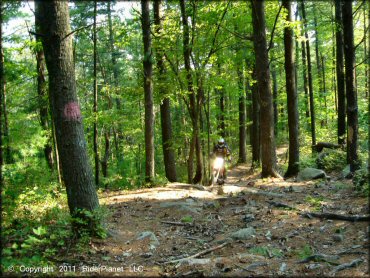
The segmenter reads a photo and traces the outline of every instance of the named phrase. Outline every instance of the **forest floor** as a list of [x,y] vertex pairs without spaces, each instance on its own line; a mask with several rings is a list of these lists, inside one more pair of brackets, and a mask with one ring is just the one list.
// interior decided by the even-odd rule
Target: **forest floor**
[[368,253],[369,247],[368,236],[369,232],[368,223],[363,221],[349,221],[326,219],[305,216],[301,212],[332,213],[350,216],[367,214],[368,208],[368,199],[354,191],[351,181],[336,179],[334,175],[330,181],[320,180],[305,182],[277,179],[260,179],[257,173],[253,173],[248,165],[239,165],[230,170],[226,184],[222,186],[206,187],[175,183],[162,187],[138,190],[124,193],[110,192],[101,197],[101,203],[106,205],[112,213],[106,223],[112,235],[104,240],[93,239],[90,243],[90,250],[85,254],[69,254],[65,261],[78,262],[76,266],[79,275],[120,276],[248,276],[273,275],[296,276],[368,276]]

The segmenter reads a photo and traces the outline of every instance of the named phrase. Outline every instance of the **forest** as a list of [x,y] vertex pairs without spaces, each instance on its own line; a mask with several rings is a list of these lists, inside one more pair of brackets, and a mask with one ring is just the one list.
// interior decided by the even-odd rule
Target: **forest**
[[[191,276],[300,275],[302,274],[368,276],[367,264],[369,207],[370,131],[370,2],[365,0],[336,0],[320,1],[292,0],[200,1],[196,0],[156,1],[4,1],[0,3],[0,175],[1,197],[1,270],[2,274],[96,275],[105,271],[104,275]],[[223,184],[214,184],[214,145],[224,139],[231,152]]]

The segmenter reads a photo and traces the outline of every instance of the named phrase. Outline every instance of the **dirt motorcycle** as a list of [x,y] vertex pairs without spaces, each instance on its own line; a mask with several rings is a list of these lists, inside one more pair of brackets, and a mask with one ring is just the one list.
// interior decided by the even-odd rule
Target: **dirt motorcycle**
[[224,158],[220,157],[216,157],[213,162],[212,169],[211,184],[212,186],[216,184],[220,185],[224,184],[225,180],[224,174],[225,170],[224,168],[225,166],[225,162]]

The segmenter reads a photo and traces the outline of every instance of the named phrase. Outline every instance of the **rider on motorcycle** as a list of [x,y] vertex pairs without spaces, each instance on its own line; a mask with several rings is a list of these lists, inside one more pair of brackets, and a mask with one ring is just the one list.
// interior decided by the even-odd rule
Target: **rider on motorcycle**
[[[224,138],[221,137],[216,144],[213,149],[213,154],[215,157],[219,157],[223,158],[225,162],[227,157],[230,162],[231,158],[231,151],[227,144],[225,142]],[[223,168],[220,173],[220,176],[226,179],[226,171],[227,173],[226,165],[227,164],[225,163]]]

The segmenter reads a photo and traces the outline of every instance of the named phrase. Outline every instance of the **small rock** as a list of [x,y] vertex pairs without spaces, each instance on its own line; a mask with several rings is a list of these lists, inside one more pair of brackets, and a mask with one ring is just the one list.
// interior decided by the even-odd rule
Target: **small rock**
[[251,222],[255,220],[255,218],[253,214],[248,214],[244,215],[242,219],[247,223]]
[[150,252],[146,253],[140,254],[141,257],[145,258],[149,258],[154,255],[153,254],[153,253]]
[[344,240],[344,236],[341,234],[334,234],[332,237],[334,241],[338,242],[342,242]]
[[248,239],[254,236],[255,235],[255,231],[254,228],[250,227],[248,227],[235,232],[231,234],[231,238],[239,240]]
[[287,264],[284,262],[283,262],[280,267],[279,270],[281,272],[285,272],[287,268]]
[[124,257],[128,257],[132,256],[132,253],[128,252],[123,252],[122,256]]
[[317,263],[312,264],[306,265],[306,269],[311,269],[309,270],[317,269],[322,267],[322,265]]
[[138,240],[142,240],[149,237],[150,239],[150,249],[152,250],[156,248],[156,247],[160,245],[160,244],[157,238],[153,232],[149,231],[145,231],[145,232],[140,233],[136,239]]
[[269,240],[271,240],[272,235],[270,230],[268,230],[265,235],[265,237]]

